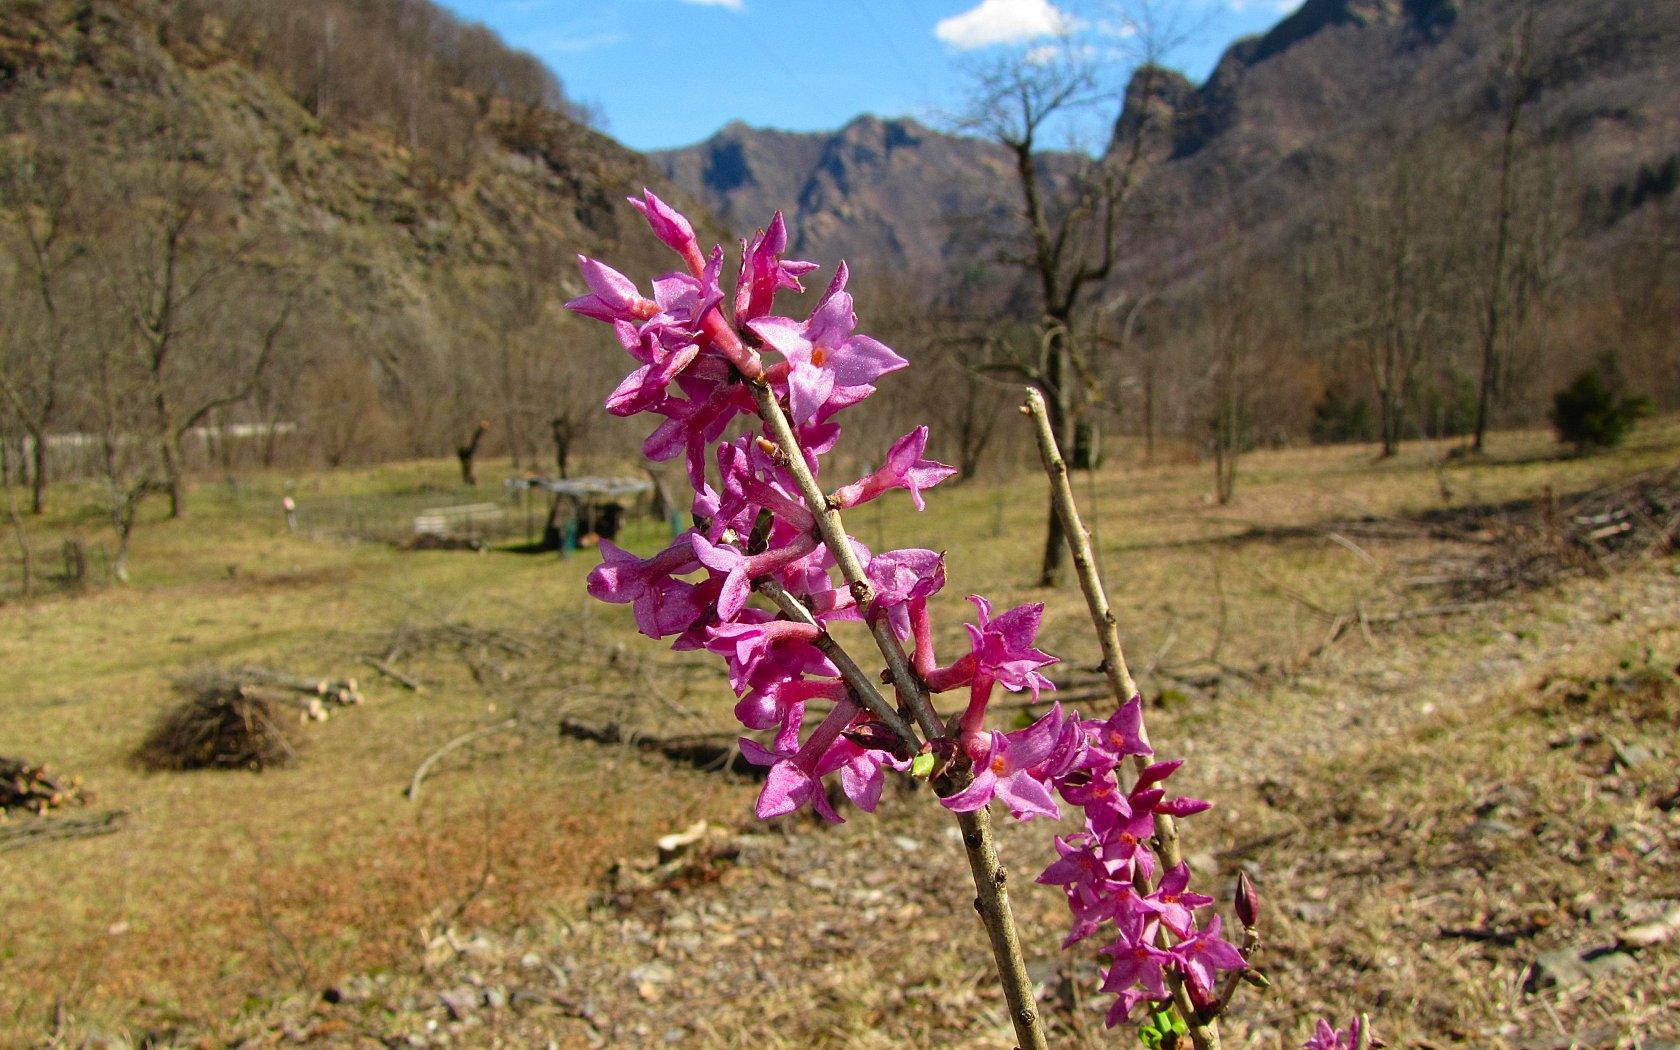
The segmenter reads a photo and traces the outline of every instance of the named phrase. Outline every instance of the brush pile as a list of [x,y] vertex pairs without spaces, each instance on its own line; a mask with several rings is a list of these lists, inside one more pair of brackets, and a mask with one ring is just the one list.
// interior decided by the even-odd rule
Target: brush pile
[[46,766],[34,766],[22,760],[0,756],[0,822],[4,822],[8,814],[14,810],[25,811],[40,815],[52,810],[83,801],[80,777],[65,779],[52,776]]
[[296,759],[297,745],[291,726],[326,719],[333,709],[363,702],[355,680],[305,678],[265,668],[248,666],[231,670],[204,670],[178,680],[175,685],[185,700],[164,714],[135,754],[143,767],[155,770],[185,770],[206,768],[259,770],[289,764]]
[[296,759],[296,747],[286,727],[293,720],[276,710],[276,706],[262,695],[249,695],[244,687],[215,687],[198,692],[165,713],[140,746],[135,757],[143,767],[161,772],[209,768],[259,770],[289,764]]
[[1624,562],[1674,551],[1680,544],[1680,471],[1649,472],[1567,497],[1546,496],[1497,508],[1447,512],[1435,517],[1434,536],[1474,544],[1472,550],[1437,560],[1429,574],[1401,581],[1408,586],[1441,586],[1452,599],[1481,602],[1514,592],[1546,586],[1562,578],[1606,571]]

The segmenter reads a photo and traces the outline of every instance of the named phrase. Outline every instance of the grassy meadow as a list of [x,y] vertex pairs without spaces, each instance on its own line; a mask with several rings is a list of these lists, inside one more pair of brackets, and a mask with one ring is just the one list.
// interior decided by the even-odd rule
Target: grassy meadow
[[[438,505],[499,497],[500,463],[482,463],[478,493],[459,487],[453,462],[433,461],[305,474],[277,472],[198,480],[185,521],[161,521],[162,500],[147,508],[132,551],[133,582],[0,604],[0,751],[82,777],[93,809],[127,812],[115,834],[0,851],[0,1045],[115,1036],[222,1045],[351,975],[424,973],[460,931],[556,930],[584,921],[613,861],[648,854],[652,840],[702,818],[732,827],[749,823],[753,784],[553,733],[554,714],[602,714],[643,731],[725,731],[732,701],[720,672],[633,635],[628,610],[591,603],[582,586],[596,555],[414,550],[284,529],[279,502],[401,500],[436,492]],[[1457,659],[1569,634],[1563,597],[1500,611],[1396,623],[1372,636],[1353,632],[1318,654],[1338,616],[1427,605],[1402,583],[1466,553],[1418,528],[1337,532],[1339,522],[1406,520],[1450,508],[1567,494],[1680,460],[1680,419],[1645,424],[1623,449],[1589,458],[1567,458],[1543,431],[1497,434],[1485,459],[1448,459],[1448,444],[1414,443],[1386,461],[1365,445],[1265,450],[1244,456],[1235,502],[1214,506],[1208,466],[1143,462],[1127,447],[1094,474],[1075,476],[1135,668],[1172,702],[1156,735],[1168,747],[1229,711],[1250,712],[1247,736],[1315,775],[1401,794],[1422,792],[1427,735],[1372,759],[1352,733],[1335,753],[1296,757],[1288,741],[1311,736],[1325,706],[1394,690],[1416,676],[1449,688]],[[927,546],[950,551],[950,581],[935,610],[944,654],[960,645],[964,594],[983,591],[997,603],[1048,602],[1042,647],[1087,670],[1096,656],[1077,589],[1035,590],[1045,485],[1026,476],[930,492],[926,514],[912,515],[901,494],[852,513],[850,527],[870,547]],[[263,772],[146,773],[130,756],[159,713],[175,702],[170,679],[199,667],[250,663],[361,681],[369,701],[302,728],[299,762]],[[49,515],[23,524],[40,573],[51,572],[64,538],[110,542],[93,491],[66,483],[51,490]],[[403,652],[400,664],[426,687],[411,693],[367,665],[399,636],[452,624],[526,640],[520,652],[443,645]],[[1209,783],[1242,783],[1243,736],[1225,730],[1198,741],[1191,763],[1210,762]],[[1656,610],[1617,643],[1662,647],[1673,664],[1680,609]],[[403,795],[418,764],[447,740],[517,718],[439,760],[415,802]],[[1503,746],[1502,729],[1449,729],[1462,764]],[[714,1035],[689,1028],[700,1044],[780,1045],[724,1036],[732,1004],[706,1006]],[[1459,1024],[1416,1005],[1393,1008],[1414,1035]],[[636,521],[622,540],[644,554],[666,540],[663,524]],[[938,1043],[962,1034],[925,1019],[897,1033]],[[775,1039],[854,1041],[786,1022]],[[460,1034],[458,1043],[523,1045],[517,1028],[495,1036]],[[1624,570],[1631,582],[1672,575],[1671,561]],[[1622,651],[1567,656],[1593,672]],[[1464,719],[1444,695],[1429,695],[1428,711]],[[6,583],[15,583],[16,542],[6,539]],[[552,1037],[566,1046],[588,1034],[562,1025]],[[1209,820],[1210,837],[1246,829]],[[373,1042],[370,1027],[342,1037]]]

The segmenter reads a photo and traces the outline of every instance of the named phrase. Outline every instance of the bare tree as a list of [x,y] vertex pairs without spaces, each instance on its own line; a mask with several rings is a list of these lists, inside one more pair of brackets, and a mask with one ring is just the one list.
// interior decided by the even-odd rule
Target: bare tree
[[252,241],[213,228],[217,201],[207,176],[176,155],[164,155],[140,184],[130,187],[122,209],[133,220],[126,248],[106,254],[105,261],[122,287],[130,319],[133,356],[144,381],[144,398],[151,410],[149,430],[157,446],[172,519],[184,515],[188,476],[183,438],[217,410],[244,402],[253,395],[275,354],[302,290],[298,280],[275,294],[276,274],[254,261]]
[[1366,375],[1376,401],[1382,456],[1394,456],[1404,438],[1409,402],[1420,369],[1426,361],[1445,358],[1464,323],[1457,286],[1464,258],[1463,215],[1467,170],[1452,161],[1458,154],[1446,137],[1421,137],[1397,152],[1391,162],[1370,176],[1348,178],[1332,190],[1325,246],[1328,278],[1311,291],[1323,299],[1311,311],[1323,324],[1313,335],[1354,358]]
[[[1053,431],[1063,448],[1076,448],[1078,421],[1094,371],[1092,347],[1077,340],[1076,316],[1092,294],[1114,271],[1125,208],[1144,164],[1148,136],[1141,126],[1101,157],[1083,159],[1066,153],[1053,174],[1042,155],[1057,124],[1081,111],[1110,101],[1091,42],[1069,35],[1053,48],[1042,47],[977,69],[963,127],[983,134],[1006,147],[1013,157],[1023,225],[1021,247],[1005,257],[1031,275],[1040,309],[1038,345],[1032,355],[1012,363],[1009,370],[1044,394]],[[1127,19],[1139,76],[1147,80],[1161,74],[1159,63],[1166,46],[1162,25],[1150,4],[1139,4]],[[1066,558],[1062,527],[1052,505],[1048,510],[1039,584],[1052,587],[1060,583]],[[1132,89],[1146,99],[1154,93],[1147,82]]]
[[119,318],[108,324],[100,324],[91,341],[92,350],[89,416],[99,443],[98,465],[107,515],[118,541],[111,574],[120,582],[129,582],[128,560],[142,505],[148,495],[169,489],[158,468],[158,445],[139,436],[146,433],[148,384],[145,373],[135,368],[133,358],[125,352]]
[[1508,276],[1516,208],[1516,168],[1522,131],[1522,118],[1540,89],[1534,61],[1535,7],[1533,0],[1526,0],[1512,43],[1502,59],[1502,126],[1499,148],[1497,188],[1495,195],[1492,249],[1485,274],[1480,339],[1480,369],[1472,448],[1481,453],[1501,369],[1500,344],[1512,296]]
[[0,395],[29,439],[31,453],[28,467],[31,514],[44,513],[48,470],[49,435],[65,406],[69,326],[63,304],[69,272],[83,254],[73,228],[74,211],[66,156],[50,147],[35,145],[27,138],[0,157],[0,221],[17,267],[10,274],[18,287],[6,287],[7,316],[0,351]]
[[1228,271],[1215,274],[1207,297],[1202,303],[1202,319],[1193,337],[1209,364],[1209,412],[1207,417],[1215,472],[1215,497],[1221,506],[1230,503],[1235,496],[1239,457],[1253,442],[1258,390],[1267,371],[1265,360],[1269,342],[1275,338],[1275,318],[1266,305],[1277,297],[1268,294],[1264,275],[1251,266],[1240,272]]
[[456,456],[459,463],[463,484],[472,487],[477,486],[476,467],[476,458],[483,439],[489,429],[489,421],[481,418],[474,425],[470,436],[456,448]]

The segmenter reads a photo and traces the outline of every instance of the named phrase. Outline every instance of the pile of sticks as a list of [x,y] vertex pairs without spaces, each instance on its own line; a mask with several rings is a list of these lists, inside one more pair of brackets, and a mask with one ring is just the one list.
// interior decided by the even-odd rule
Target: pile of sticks
[[1680,542],[1680,470],[1648,472],[1563,499],[1551,495],[1498,513],[1467,516],[1458,524],[1458,536],[1449,526],[1446,537],[1481,544],[1479,555],[1455,558],[1432,573],[1400,581],[1405,587],[1438,586],[1458,600],[1486,599],[1547,585],[1569,576],[1604,571],[1620,563],[1673,551]]
[[291,764],[296,758],[297,743],[287,725],[325,721],[334,709],[362,703],[364,698],[355,679],[311,678],[251,665],[230,669],[210,668],[176,679],[175,688],[185,699],[161,716],[135,754],[141,765],[154,770],[181,770],[209,768],[258,770]]
[[361,704],[364,698],[355,679],[308,678],[254,665],[228,670],[201,671],[178,684],[184,691],[206,693],[235,691],[248,700],[264,702],[277,710],[295,712],[298,722],[325,721],[333,709]]
[[80,777],[62,778],[53,776],[46,766],[34,766],[22,760],[0,756],[0,821],[4,821],[9,811],[20,810],[40,814],[83,801]]
[[287,718],[264,696],[252,694],[245,686],[177,683],[187,697],[181,703],[163,714],[134,755],[141,766],[156,771],[180,771],[198,769],[246,769],[254,771],[291,764],[296,759],[297,749],[286,726]]

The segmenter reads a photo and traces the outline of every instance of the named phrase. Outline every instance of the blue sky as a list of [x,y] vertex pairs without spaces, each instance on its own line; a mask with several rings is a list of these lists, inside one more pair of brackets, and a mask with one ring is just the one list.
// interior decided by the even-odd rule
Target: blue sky
[[[1127,4],[1046,0],[440,0],[447,8],[497,29],[509,43],[535,53],[560,75],[571,97],[593,102],[604,112],[609,132],[634,149],[658,149],[698,142],[731,120],[795,130],[834,129],[861,112],[915,116],[933,123],[960,103],[965,66],[1003,48],[1031,48],[1059,24],[1102,28]],[[1151,6],[1185,37],[1167,59],[1200,82],[1231,40],[1272,26],[1293,5],[1287,0],[1150,0]],[[1116,92],[1123,86],[1124,69],[1115,71]]]

